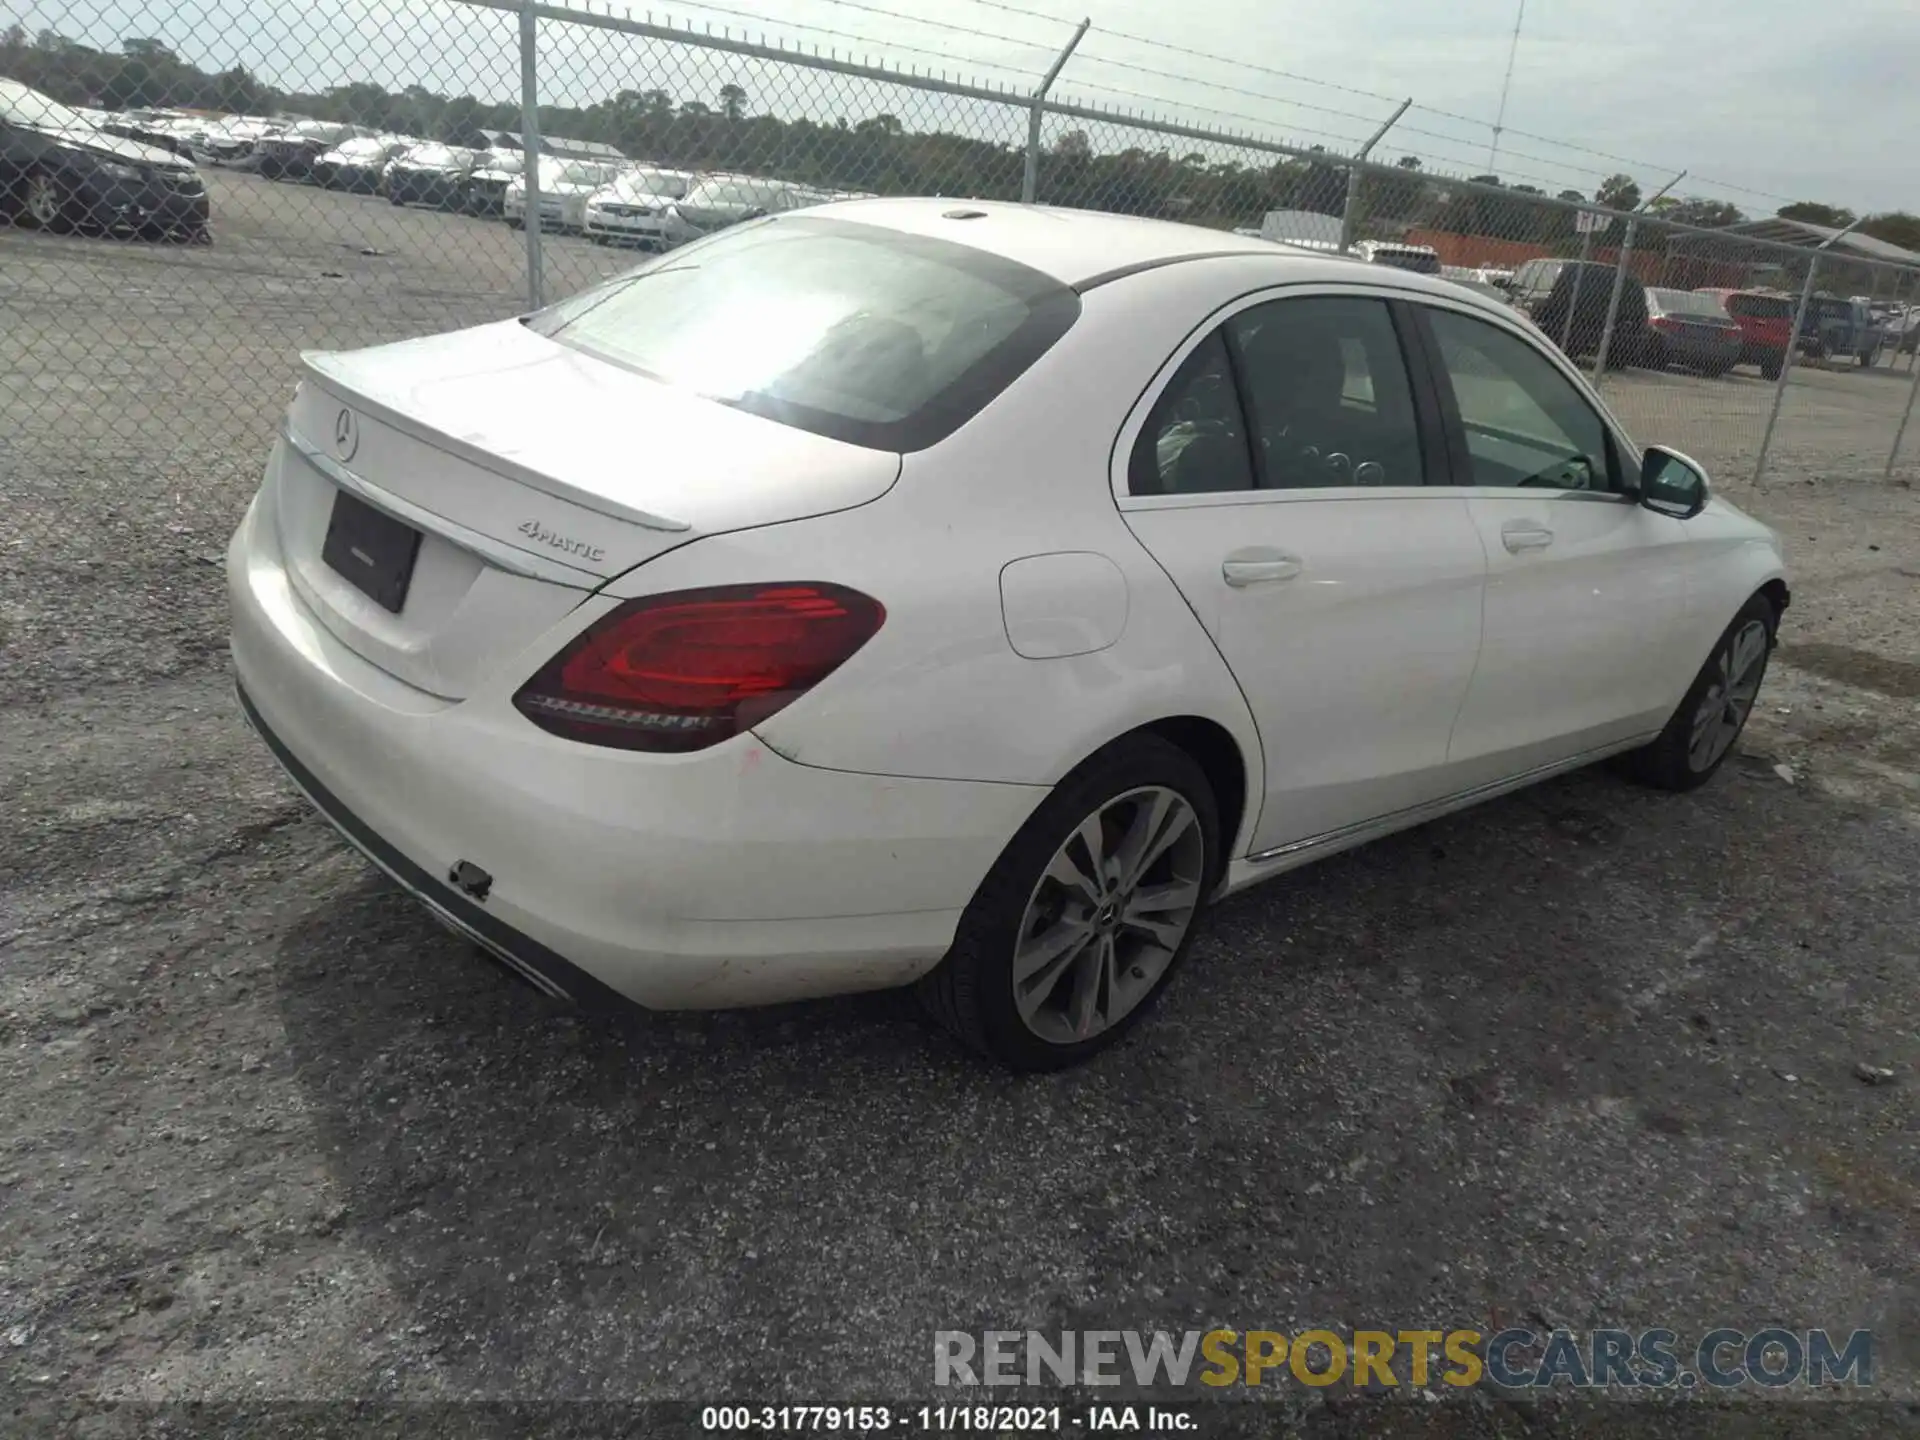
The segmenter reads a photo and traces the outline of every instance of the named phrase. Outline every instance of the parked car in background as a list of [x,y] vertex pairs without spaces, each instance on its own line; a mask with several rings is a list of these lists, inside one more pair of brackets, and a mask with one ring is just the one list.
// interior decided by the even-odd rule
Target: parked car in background
[[348,140],[317,158],[311,167],[314,180],[324,187],[370,194],[379,193],[386,179],[390,161],[423,143],[416,139],[389,135],[376,137],[361,137]]
[[312,179],[312,166],[322,155],[351,139],[375,137],[378,133],[367,127],[351,124],[323,121],[302,121],[291,125],[278,134],[262,138],[255,146],[260,172],[267,179],[305,181]]
[[[584,229],[586,207],[590,196],[614,182],[626,167],[626,163],[542,157],[538,173],[540,217],[542,228],[565,232],[578,232]],[[502,213],[508,225],[518,228],[525,223],[527,200],[526,175],[524,171],[508,183],[502,196]]]
[[47,230],[87,230],[172,236],[197,242],[206,240],[211,206],[203,183],[192,162],[179,154],[98,129],[79,113],[22,84],[0,78],[0,203],[15,222]]
[[504,214],[506,189],[523,172],[525,161],[524,152],[491,148],[475,152],[475,165],[467,180],[463,209],[472,214],[498,216]]
[[1920,340],[1920,306],[1906,305],[1898,308],[1883,326],[1889,342],[1900,354],[1914,353]]
[[268,117],[230,116],[208,125],[190,147],[193,156],[199,163],[233,167],[245,166],[257,160],[256,147],[260,141],[284,132],[293,121]]
[[1810,298],[1800,337],[1801,349],[1816,361],[1834,358],[1855,361],[1862,369],[1876,364],[1886,339],[1864,300],[1817,294]]
[[1642,361],[1650,369],[1664,369],[1675,365],[1696,370],[1713,378],[1723,375],[1740,361],[1744,342],[1741,326],[1723,307],[1718,297],[1690,290],[1649,287],[1645,290],[1649,331]]
[[783,181],[735,175],[705,175],[690,188],[685,198],[669,207],[662,230],[664,244],[670,248],[744,220],[791,210],[822,201],[822,194]]
[[385,183],[388,198],[393,205],[421,204],[446,209],[465,209],[470,203],[470,188],[475,170],[486,157],[484,152],[433,142],[412,146],[393,157],[387,169]]
[[1441,260],[1436,250],[1428,246],[1395,242],[1366,240],[1358,242],[1353,248],[1353,253],[1360,259],[1369,263],[1389,265],[1415,273],[1438,276],[1442,270]]
[[[1514,304],[1530,317],[1556,344],[1562,344],[1571,356],[1596,355],[1603,334],[1616,273],[1613,265],[1590,261],[1539,259],[1525,262],[1515,270],[1509,289]],[[1641,280],[1629,274],[1622,280],[1620,301],[1609,351],[1610,363],[1640,364],[1650,348],[1646,292]]]
[[626,170],[611,183],[589,196],[584,209],[583,224],[586,235],[595,242],[632,244],[647,249],[663,248],[666,210],[673,204],[684,198],[695,181],[693,173],[642,165]]
[[1790,344],[1795,300],[1780,292],[1705,287],[1695,293],[1715,298],[1740,328],[1742,336],[1740,362],[1757,366],[1765,379],[1778,379]]
[[177,111],[157,109],[136,109],[109,113],[96,126],[107,133],[190,158],[189,134],[196,130],[204,131],[209,122]]
[[679,1009],[769,1003],[917,982],[934,1016],[971,1048],[1025,1071],[1088,1059],[1148,1011],[1216,898],[1342,850],[1613,756],[1647,784],[1687,792],[1723,767],[1757,702],[1788,596],[1779,536],[1715,494],[1697,463],[1628,435],[1580,373],[1514,312],[1431,278],[1158,220],[925,198],[828,207],[718,234],[690,265],[663,256],[530,316],[344,353],[311,354],[226,559],[239,707],[305,796],[407,891],[551,997]]

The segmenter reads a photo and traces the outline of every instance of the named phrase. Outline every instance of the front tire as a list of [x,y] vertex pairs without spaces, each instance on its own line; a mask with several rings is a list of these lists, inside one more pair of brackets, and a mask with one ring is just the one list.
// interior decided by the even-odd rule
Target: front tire
[[74,228],[70,192],[53,173],[36,169],[27,174],[21,197],[20,217],[27,225],[50,232],[62,233]]
[[970,1048],[1020,1072],[1051,1071],[1083,1061],[1113,1042],[1144,1013],[1183,958],[1220,870],[1219,808],[1205,773],[1187,753],[1155,736],[1142,734],[1115,742],[1068,775],[1009,843],[968,905],[946,958],[918,987],[934,1018]]
[[1706,783],[1732,753],[1750,715],[1764,678],[1780,616],[1766,595],[1757,594],[1748,600],[1723,634],[1659,737],[1649,745],[1623,757],[1624,767],[1637,779],[1661,789],[1684,793]]

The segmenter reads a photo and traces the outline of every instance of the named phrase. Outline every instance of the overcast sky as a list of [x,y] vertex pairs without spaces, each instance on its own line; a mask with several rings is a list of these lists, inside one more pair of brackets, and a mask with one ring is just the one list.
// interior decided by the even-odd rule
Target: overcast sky
[[[1858,209],[1920,209],[1920,4],[1913,0],[1527,0],[1497,172],[1510,181],[1590,192],[1606,174],[1627,169],[1650,191],[1683,167],[1691,172],[1674,193],[1714,195],[1766,215],[1786,199],[1817,199]],[[1347,150],[1408,95],[1417,103],[1376,154],[1419,153],[1436,172],[1484,171],[1519,0],[902,0],[657,0],[653,14],[1027,88],[1084,14],[1094,25],[1055,88],[1058,96]],[[311,87],[365,77],[506,99],[517,94],[512,20],[438,0],[169,0],[28,0],[22,20],[109,45],[125,34],[158,34],[198,63],[245,63],[275,82]],[[750,92],[752,108],[824,118],[848,109],[894,108],[910,128],[980,129],[981,112],[937,97],[875,91],[813,74],[586,32],[549,26],[546,98],[582,102],[656,82],[683,98],[734,79]],[[1147,137],[1095,133],[1102,150]]]

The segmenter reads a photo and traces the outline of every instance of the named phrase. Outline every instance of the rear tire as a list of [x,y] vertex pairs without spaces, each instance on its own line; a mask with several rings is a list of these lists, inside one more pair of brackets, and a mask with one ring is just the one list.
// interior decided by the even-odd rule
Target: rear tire
[[1706,784],[1735,749],[1759,694],[1777,631],[1779,616],[1771,601],[1761,593],[1750,598],[1725,630],[1657,740],[1621,757],[1621,767],[1636,780],[1668,791],[1685,792]]
[[1762,377],[1770,381],[1778,381],[1783,369],[1783,361],[1777,358],[1762,361],[1759,366]]
[[[1184,958],[1221,868],[1217,801],[1202,769],[1186,752],[1154,735],[1141,734],[1116,741],[1066,776],[1011,840],[970,901],[944,961],[917,988],[932,1016],[968,1047],[1019,1072],[1053,1071],[1083,1061],[1115,1041],[1146,1012]],[[1148,853],[1145,866],[1130,865],[1129,856]]]

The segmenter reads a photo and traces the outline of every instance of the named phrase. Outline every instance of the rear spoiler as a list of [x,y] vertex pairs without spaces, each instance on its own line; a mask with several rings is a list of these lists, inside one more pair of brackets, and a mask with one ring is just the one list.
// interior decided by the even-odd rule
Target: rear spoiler
[[546,495],[611,518],[657,531],[674,533],[691,531],[691,522],[643,511],[565,483],[559,479],[472,444],[378,400],[344,376],[343,352],[305,351],[298,357],[303,374],[329,395],[398,430],[480,468],[494,472]]

